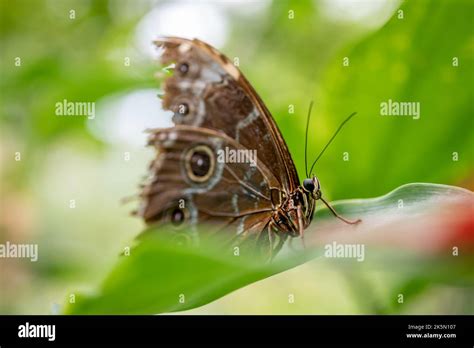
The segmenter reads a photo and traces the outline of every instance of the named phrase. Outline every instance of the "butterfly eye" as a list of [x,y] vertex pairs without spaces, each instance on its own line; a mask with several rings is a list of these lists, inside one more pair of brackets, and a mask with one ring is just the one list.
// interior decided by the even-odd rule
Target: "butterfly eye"
[[214,171],[215,167],[215,157],[213,152],[208,146],[204,145],[198,145],[187,152],[185,159],[185,167],[187,176],[194,182],[202,183],[208,180],[212,175]]
[[312,179],[306,178],[308,179],[304,179],[303,183],[303,187],[306,191],[311,192],[313,192],[315,189],[315,185]]
[[178,65],[178,71],[183,75],[185,75],[189,70],[189,65],[187,63],[183,62]]

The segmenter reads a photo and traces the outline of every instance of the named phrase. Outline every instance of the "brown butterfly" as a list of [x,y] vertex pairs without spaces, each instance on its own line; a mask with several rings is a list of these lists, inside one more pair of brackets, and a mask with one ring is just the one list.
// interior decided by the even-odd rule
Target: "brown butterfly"
[[323,200],[319,180],[307,174],[302,186],[287,146],[272,116],[257,93],[239,70],[228,58],[211,46],[197,39],[192,40],[170,37],[154,42],[163,49],[161,64],[174,66],[174,73],[164,79],[163,109],[174,111],[174,128],[152,129],[149,144],[157,149],[157,156],[150,165],[150,176],[141,193],[142,203],[138,213],[149,224],[169,224],[195,242],[199,237],[194,227],[202,223],[212,227],[212,233],[241,242],[251,240],[259,246],[269,246],[270,255],[275,255],[282,247],[288,237],[301,237],[311,222],[317,200],[322,200],[336,216],[348,223],[355,223],[342,218]]

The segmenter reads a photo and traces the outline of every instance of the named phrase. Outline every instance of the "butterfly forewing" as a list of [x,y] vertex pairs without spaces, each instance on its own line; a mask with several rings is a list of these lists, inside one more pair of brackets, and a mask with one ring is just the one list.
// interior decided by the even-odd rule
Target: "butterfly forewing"
[[175,64],[174,74],[164,80],[164,86],[163,107],[174,112],[173,121],[177,124],[184,124],[217,130],[223,132],[248,149],[256,149],[259,161],[265,164],[277,178],[280,183],[279,187],[288,192],[292,191],[300,184],[295,167],[285,142],[277,126],[270,113],[256,92],[238,68],[233,65],[229,59],[212,47],[202,41],[177,38],[165,38],[155,42],[164,48],[161,58],[162,65]]

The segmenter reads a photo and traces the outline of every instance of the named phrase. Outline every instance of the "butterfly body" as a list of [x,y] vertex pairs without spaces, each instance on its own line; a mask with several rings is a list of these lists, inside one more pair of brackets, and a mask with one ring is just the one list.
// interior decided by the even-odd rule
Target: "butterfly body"
[[[162,65],[174,64],[173,76],[166,76],[163,82],[163,108],[174,112],[175,127],[151,130],[149,144],[157,150],[157,155],[150,167],[150,175],[141,192],[142,203],[139,213],[148,224],[168,223],[187,234],[194,240],[199,240],[196,230],[197,224],[206,224],[210,234],[215,234],[233,241],[251,240],[270,247],[272,253],[278,252],[288,237],[302,236],[312,219],[316,200],[321,197],[319,182],[315,177],[304,180],[302,185],[284,139],[270,113],[254,89],[238,69],[224,55],[202,41],[177,38],[162,38],[155,43],[163,49],[161,60]],[[257,154],[254,160],[248,162],[248,153],[253,151]]]
[[315,201],[311,195],[300,187],[289,194],[280,207],[277,208],[272,218],[272,225],[276,228],[292,237],[301,236],[303,232],[309,225],[311,221],[315,206]]

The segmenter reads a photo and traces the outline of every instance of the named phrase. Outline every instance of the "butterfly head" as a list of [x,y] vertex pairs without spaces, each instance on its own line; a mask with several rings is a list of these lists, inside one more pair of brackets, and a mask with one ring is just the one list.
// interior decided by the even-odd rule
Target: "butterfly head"
[[320,198],[321,196],[321,192],[319,180],[314,176],[312,178],[308,178],[304,179],[303,184],[303,189],[308,193],[316,200]]

